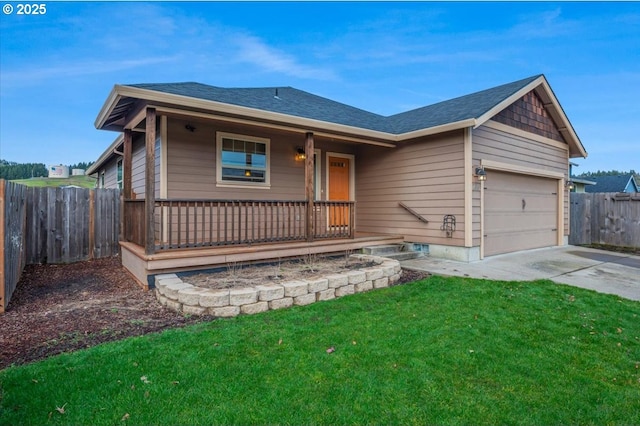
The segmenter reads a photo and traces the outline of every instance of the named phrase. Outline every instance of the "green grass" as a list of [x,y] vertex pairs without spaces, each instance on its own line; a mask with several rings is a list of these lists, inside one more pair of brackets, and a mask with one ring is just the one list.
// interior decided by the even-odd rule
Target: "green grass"
[[96,179],[89,176],[72,176],[68,178],[44,178],[42,177],[26,179],[14,180],[12,182],[31,187],[57,187],[70,185],[74,185],[86,188],[95,188]]
[[640,424],[640,303],[544,281],[524,283],[435,277],[423,281],[312,305],[217,321],[107,344],[0,372],[0,424],[196,424],[573,424]]

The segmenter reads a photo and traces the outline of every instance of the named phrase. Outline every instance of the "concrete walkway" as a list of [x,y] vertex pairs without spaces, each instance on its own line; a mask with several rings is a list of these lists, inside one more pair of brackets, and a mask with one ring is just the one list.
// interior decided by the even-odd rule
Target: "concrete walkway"
[[469,277],[508,281],[528,281],[540,279],[549,279],[556,282],[615,295],[628,299],[640,301],[640,256],[612,252],[574,246],[564,246],[533,250],[490,257],[481,261],[466,263],[427,257],[400,262],[403,268],[430,272],[436,275]]

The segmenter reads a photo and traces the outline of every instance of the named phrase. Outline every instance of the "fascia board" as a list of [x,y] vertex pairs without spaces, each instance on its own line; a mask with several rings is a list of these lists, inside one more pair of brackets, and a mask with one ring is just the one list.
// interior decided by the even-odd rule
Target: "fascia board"
[[427,128],[401,134],[396,136],[394,140],[398,142],[412,139],[446,132],[456,130],[458,130],[469,127],[476,127],[476,119],[466,119],[460,121]]
[[166,104],[175,105],[182,108],[195,108],[207,111],[229,114],[256,120],[283,123],[290,127],[295,126],[305,129],[323,129],[318,134],[322,133],[326,135],[339,134],[355,135],[359,138],[371,138],[391,142],[396,142],[473,126],[477,123],[475,119],[469,119],[400,134],[395,134],[312,119],[240,106],[214,101],[200,99],[179,95],[162,93],[146,89],[135,88],[128,86],[116,86],[120,97],[129,97],[143,99],[151,103]]
[[572,153],[570,157],[575,158],[579,157],[586,158],[588,154],[583,146],[549,84],[544,76],[541,76],[536,79],[504,100],[477,119],[477,126],[480,126],[504,109],[532,90],[535,90],[542,99],[546,106],[550,106],[549,111],[557,122],[562,125],[561,132],[568,141],[570,146],[573,146],[577,152]]
[[586,158],[588,154],[576,133],[571,123],[565,113],[554,93],[547,81],[544,78],[541,84],[542,92],[538,91],[539,95],[543,97],[543,101],[549,105],[554,106],[550,111],[558,116],[553,118],[560,121],[564,127],[561,132],[575,148],[578,152],[578,155],[575,154],[571,155],[571,158],[581,157]]
[[94,122],[95,129],[101,129],[105,122],[107,118],[113,110],[119,101],[121,97],[118,93],[119,85],[115,85],[112,89],[104,103],[97,117]]
[[[213,113],[205,113],[166,107],[160,105],[150,104],[149,107],[154,107],[158,113],[166,114],[176,117],[209,119],[226,121],[246,125],[257,125],[268,128],[280,130],[305,133],[311,129],[308,128],[301,128],[283,124],[277,124],[261,122],[249,119],[232,117],[220,115]],[[397,145],[389,142],[382,142],[377,140],[365,139],[359,137],[347,136],[343,134],[330,133],[322,130],[313,130],[314,135],[332,138],[339,138],[345,141],[375,145],[393,148]]]
[[214,101],[194,98],[181,95],[169,94],[146,89],[136,88],[128,86],[117,86],[118,92],[122,97],[130,97],[143,99],[151,103],[164,103],[184,107],[196,108],[208,111],[219,112],[261,120],[290,124],[304,128],[320,128],[338,133],[345,133],[385,140],[394,141],[395,135],[388,133],[318,120],[261,110],[253,108],[240,106]]
[[489,110],[478,118],[476,127],[480,126],[490,119],[498,113],[519,99],[542,83],[545,77],[541,76],[535,80],[525,86],[498,104]]
[[107,161],[114,155],[114,151],[123,143],[124,137],[122,132],[100,156],[96,161],[96,162],[89,167],[86,172],[87,175],[90,175],[98,171],[106,161]]

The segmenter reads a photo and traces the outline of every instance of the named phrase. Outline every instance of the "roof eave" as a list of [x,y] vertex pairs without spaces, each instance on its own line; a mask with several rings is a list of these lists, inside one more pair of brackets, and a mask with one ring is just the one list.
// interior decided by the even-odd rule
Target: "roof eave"
[[338,135],[345,134],[371,138],[395,143],[397,136],[391,133],[307,118],[225,103],[186,96],[127,86],[115,85],[112,93],[107,100],[96,121],[96,127],[101,129],[120,99],[129,97],[143,100],[149,104],[166,105],[190,108],[216,113],[221,113],[239,117],[249,118],[258,122],[269,122],[284,123],[304,129],[322,129],[326,132],[334,132]]
[[99,113],[94,122],[94,126],[98,129],[102,129],[107,119],[117,104],[121,97],[119,94],[119,88],[124,87],[119,85],[114,85],[103,105]]
[[475,128],[477,121],[471,118],[455,122],[440,125],[422,129],[410,132],[403,133],[396,136],[395,140],[399,142],[426,136],[458,130],[469,127]]
[[92,165],[87,169],[86,174],[91,175],[98,172],[104,165],[107,162],[114,156],[116,155],[114,152],[119,146],[123,144],[124,140],[123,134],[120,134]]
[[535,90],[542,99],[554,119],[561,124],[560,132],[567,142],[569,147],[570,158],[586,158],[588,154],[556,97],[545,77],[542,75],[537,78],[520,89],[477,118],[477,123],[474,128],[480,126],[504,109],[515,102],[530,91]]

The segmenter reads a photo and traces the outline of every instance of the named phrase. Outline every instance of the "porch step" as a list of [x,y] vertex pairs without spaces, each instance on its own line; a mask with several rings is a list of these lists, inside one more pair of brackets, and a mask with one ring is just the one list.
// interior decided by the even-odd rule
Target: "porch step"
[[364,254],[374,255],[394,259],[400,261],[414,259],[425,256],[425,252],[423,251],[414,250],[413,244],[408,244],[404,243],[402,244],[393,244],[364,247],[362,250]]

